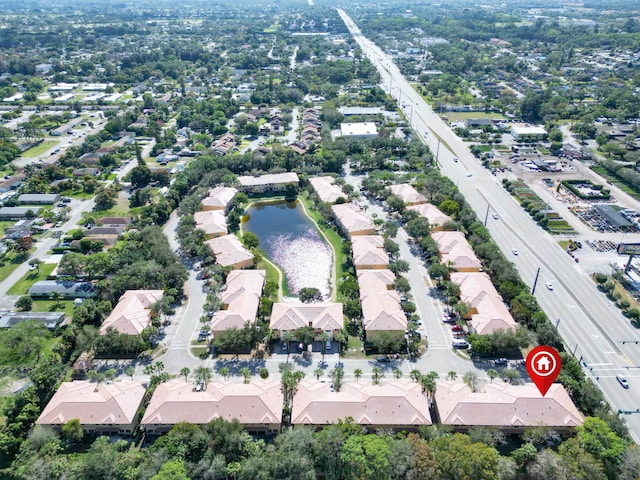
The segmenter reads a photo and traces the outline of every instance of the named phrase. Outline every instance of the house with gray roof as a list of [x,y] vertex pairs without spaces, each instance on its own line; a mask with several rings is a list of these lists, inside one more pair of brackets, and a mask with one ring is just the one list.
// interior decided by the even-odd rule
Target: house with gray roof
[[97,291],[94,283],[90,282],[80,282],[53,280],[43,280],[34,283],[27,293],[34,298],[49,298],[56,293],[60,294],[63,299],[89,298],[97,296]]

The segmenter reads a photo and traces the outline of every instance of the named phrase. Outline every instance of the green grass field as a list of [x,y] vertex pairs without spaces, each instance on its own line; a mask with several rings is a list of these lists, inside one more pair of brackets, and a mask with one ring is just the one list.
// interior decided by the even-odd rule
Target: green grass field
[[8,294],[13,295],[25,295],[34,283],[41,280],[45,280],[53,271],[56,265],[52,264],[41,264],[39,270],[30,271],[26,274],[8,290]]
[[31,254],[35,251],[35,247],[32,247],[27,253],[17,254],[13,251],[5,254],[4,258],[0,264],[0,281],[2,281],[6,278],[22,263],[28,259]]
[[66,316],[73,317],[74,304],[73,300],[60,300],[59,302],[54,300],[35,300],[33,303],[32,311],[37,312],[64,312]]
[[23,157],[35,157],[43,153],[56,145],[59,142],[52,140],[47,140],[32,148],[31,148],[23,153],[22,154]]

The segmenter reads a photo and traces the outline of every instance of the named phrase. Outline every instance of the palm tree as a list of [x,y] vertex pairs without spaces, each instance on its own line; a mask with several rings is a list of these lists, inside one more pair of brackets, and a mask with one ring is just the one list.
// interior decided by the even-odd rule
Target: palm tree
[[244,367],[239,370],[240,375],[244,377],[244,382],[245,384],[249,383],[250,378],[251,376],[251,372],[249,368],[248,367]]
[[413,381],[418,382],[419,382],[422,376],[421,372],[419,370],[415,369],[410,372],[410,376]]
[[56,308],[60,306],[60,301],[62,298],[62,297],[61,293],[57,292],[53,292],[49,295],[51,299],[56,301],[56,305],[55,306]]
[[354,371],[354,375],[356,379],[356,381],[359,381],[359,378],[362,376],[363,372],[360,368],[356,368]]
[[221,367],[219,371],[220,375],[222,375],[225,380],[229,377],[230,373],[230,371],[228,367],[224,366],[222,367]]
[[133,377],[135,373],[135,368],[132,366],[126,367],[125,374],[131,377],[131,380],[133,380]]
[[447,375],[447,379],[451,381],[455,381],[457,378],[457,372],[453,370],[450,370]]
[[321,376],[322,376],[324,372],[323,369],[319,368],[317,368],[314,370],[314,374],[316,377],[318,381]]
[[393,372],[395,379],[398,380],[402,378],[403,374],[403,373],[400,369],[396,368]]
[[493,379],[494,379],[498,376],[498,372],[494,369],[490,369],[487,371],[487,375],[490,379],[490,383],[492,383]]
[[198,383],[202,383],[204,384],[204,388],[206,391],[206,387],[208,383],[211,379],[212,374],[210,369],[206,367],[199,367],[195,370],[194,375]]
[[372,377],[373,383],[377,385],[380,383],[380,379],[384,377],[384,373],[383,373],[381,368],[379,367],[374,367],[372,370]]
[[468,371],[463,377],[463,381],[469,386],[473,393],[477,391],[478,383],[478,378],[476,373],[471,371]]
[[183,375],[185,378],[185,382],[189,381],[188,380],[188,376],[190,373],[190,368],[185,366],[180,371],[180,375]]

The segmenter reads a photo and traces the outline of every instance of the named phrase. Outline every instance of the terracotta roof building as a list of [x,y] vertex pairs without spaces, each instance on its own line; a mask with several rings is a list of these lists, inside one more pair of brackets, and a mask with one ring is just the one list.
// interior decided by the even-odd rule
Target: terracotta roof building
[[408,210],[416,211],[418,215],[427,219],[431,230],[434,231],[440,230],[446,222],[452,221],[451,217],[443,213],[435,206],[431,204],[427,203],[422,203],[424,204],[415,205],[408,207]]
[[224,291],[220,295],[222,305],[222,309],[213,315],[210,326],[213,333],[220,332],[233,327],[240,329],[247,323],[255,323],[256,316],[265,281],[266,270],[233,270],[227,277]]
[[482,335],[501,330],[508,330],[515,329],[517,325],[504,303],[503,299],[496,290],[487,274],[478,272],[479,273],[450,273],[450,281],[460,286],[460,297],[470,308],[467,316],[470,330],[474,333]]
[[111,313],[104,321],[100,329],[101,334],[106,333],[107,329],[111,327],[120,333],[130,335],[138,335],[151,324],[151,307],[163,298],[163,290],[127,290],[120,298],[118,303]]
[[344,204],[333,205],[331,208],[334,216],[338,224],[344,233],[350,238],[357,235],[371,235],[375,233],[375,227],[373,223],[365,213],[356,205],[352,203],[346,203]]
[[203,210],[219,210],[226,211],[237,193],[236,188],[222,186],[218,186],[210,191],[207,197],[202,200],[201,204]]
[[439,231],[437,232],[432,232],[431,236],[436,243],[440,253],[440,262],[446,265],[450,265],[459,272],[478,272],[482,267],[481,261],[477,258],[472,248],[467,241],[463,233],[458,231]]
[[297,186],[299,182],[299,178],[295,172],[284,172],[286,173],[271,174],[267,174],[260,176],[239,176],[237,179],[240,185],[240,190],[249,193],[259,193],[271,191],[283,191],[289,186]]
[[388,187],[391,193],[401,198],[405,205],[408,206],[422,204],[426,203],[427,199],[421,194],[412,186],[408,184],[398,184],[396,185],[392,185]]
[[382,236],[378,235],[365,235],[361,236],[355,236],[351,239],[353,259],[354,266],[358,269],[382,269],[387,268],[389,261],[389,257],[384,247],[384,240]]
[[408,322],[400,304],[400,297],[397,291],[391,288],[396,276],[390,270],[384,269],[382,270],[358,270],[357,275],[360,291],[360,298],[362,310],[362,321],[368,341],[380,332],[392,332],[403,337]]
[[271,315],[270,324],[270,328],[276,331],[280,338],[288,331],[293,331],[299,328],[311,326],[315,331],[316,335],[326,333],[330,339],[334,338],[334,334],[344,327],[344,320],[342,303],[312,303],[308,304],[300,303],[274,303]]
[[141,382],[133,381],[113,382],[109,384],[98,384],[87,381],[63,382],[37,419],[36,424],[49,426],[59,429],[66,423],[73,419],[78,419],[85,433],[107,433],[132,434],[136,423],[136,412],[141,405],[146,391]]
[[417,430],[420,426],[432,424],[428,402],[420,384],[415,382],[386,382],[380,385],[366,382],[344,383],[339,392],[335,392],[329,383],[302,380],[299,385],[292,405],[292,424],[320,427],[335,423],[348,417],[352,418],[355,423],[373,431],[377,429],[394,430]]
[[217,210],[210,210],[206,211],[199,211],[194,214],[194,220],[196,224],[196,228],[203,230],[208,238],[213,238],[225,235],[227,232],[226,219],[223,211]]
[[348,199],[347,196],[338,185],[335,184],[335,179],[330,176],[324,176],[318,177],[309,178],[309,182],[318,196],[321,202],[334,204],[338,198]]
[[175,424],[182,422],[203,425],[217,418],[222,418],[228,421],[236,419],[250,432],[259,433],[274,433],[279,431],[282,419],[283,399],[280,382],[276,380],[267,381],[256,379],[247,384],[215,382],[209,384],[200,391],[191,383],[185,382],[181,377],[158,385],[145,412],[141,425],[148,433],[155,434],[168,432]]
[[217,263],[225,267],[244,268],[253,266],[254,256],[240,241],[234,234],[230,234],[204,241],[208,245]]
[[480,426],[497,427],[509,433],[521,433],[527,428],[541,426],[549,427],[562,432],[569,432],[583,423],[584,419],[571,400],[567,392],[561,384],[553,383],[544,398],[533,383],[521,385],[499,384],[485,384],[482,392],[473,392],[467,384],[460,382],[437,382],[435,401],[441,422],[445,425],[450,425],[457,430],[466,431],[469,427]]

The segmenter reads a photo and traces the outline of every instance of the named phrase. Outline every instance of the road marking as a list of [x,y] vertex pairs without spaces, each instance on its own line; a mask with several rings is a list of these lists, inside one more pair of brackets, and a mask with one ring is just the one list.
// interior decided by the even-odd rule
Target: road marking
[[614,365],[611,363],[590,363],[587,365],[592,366],[607,366]]

